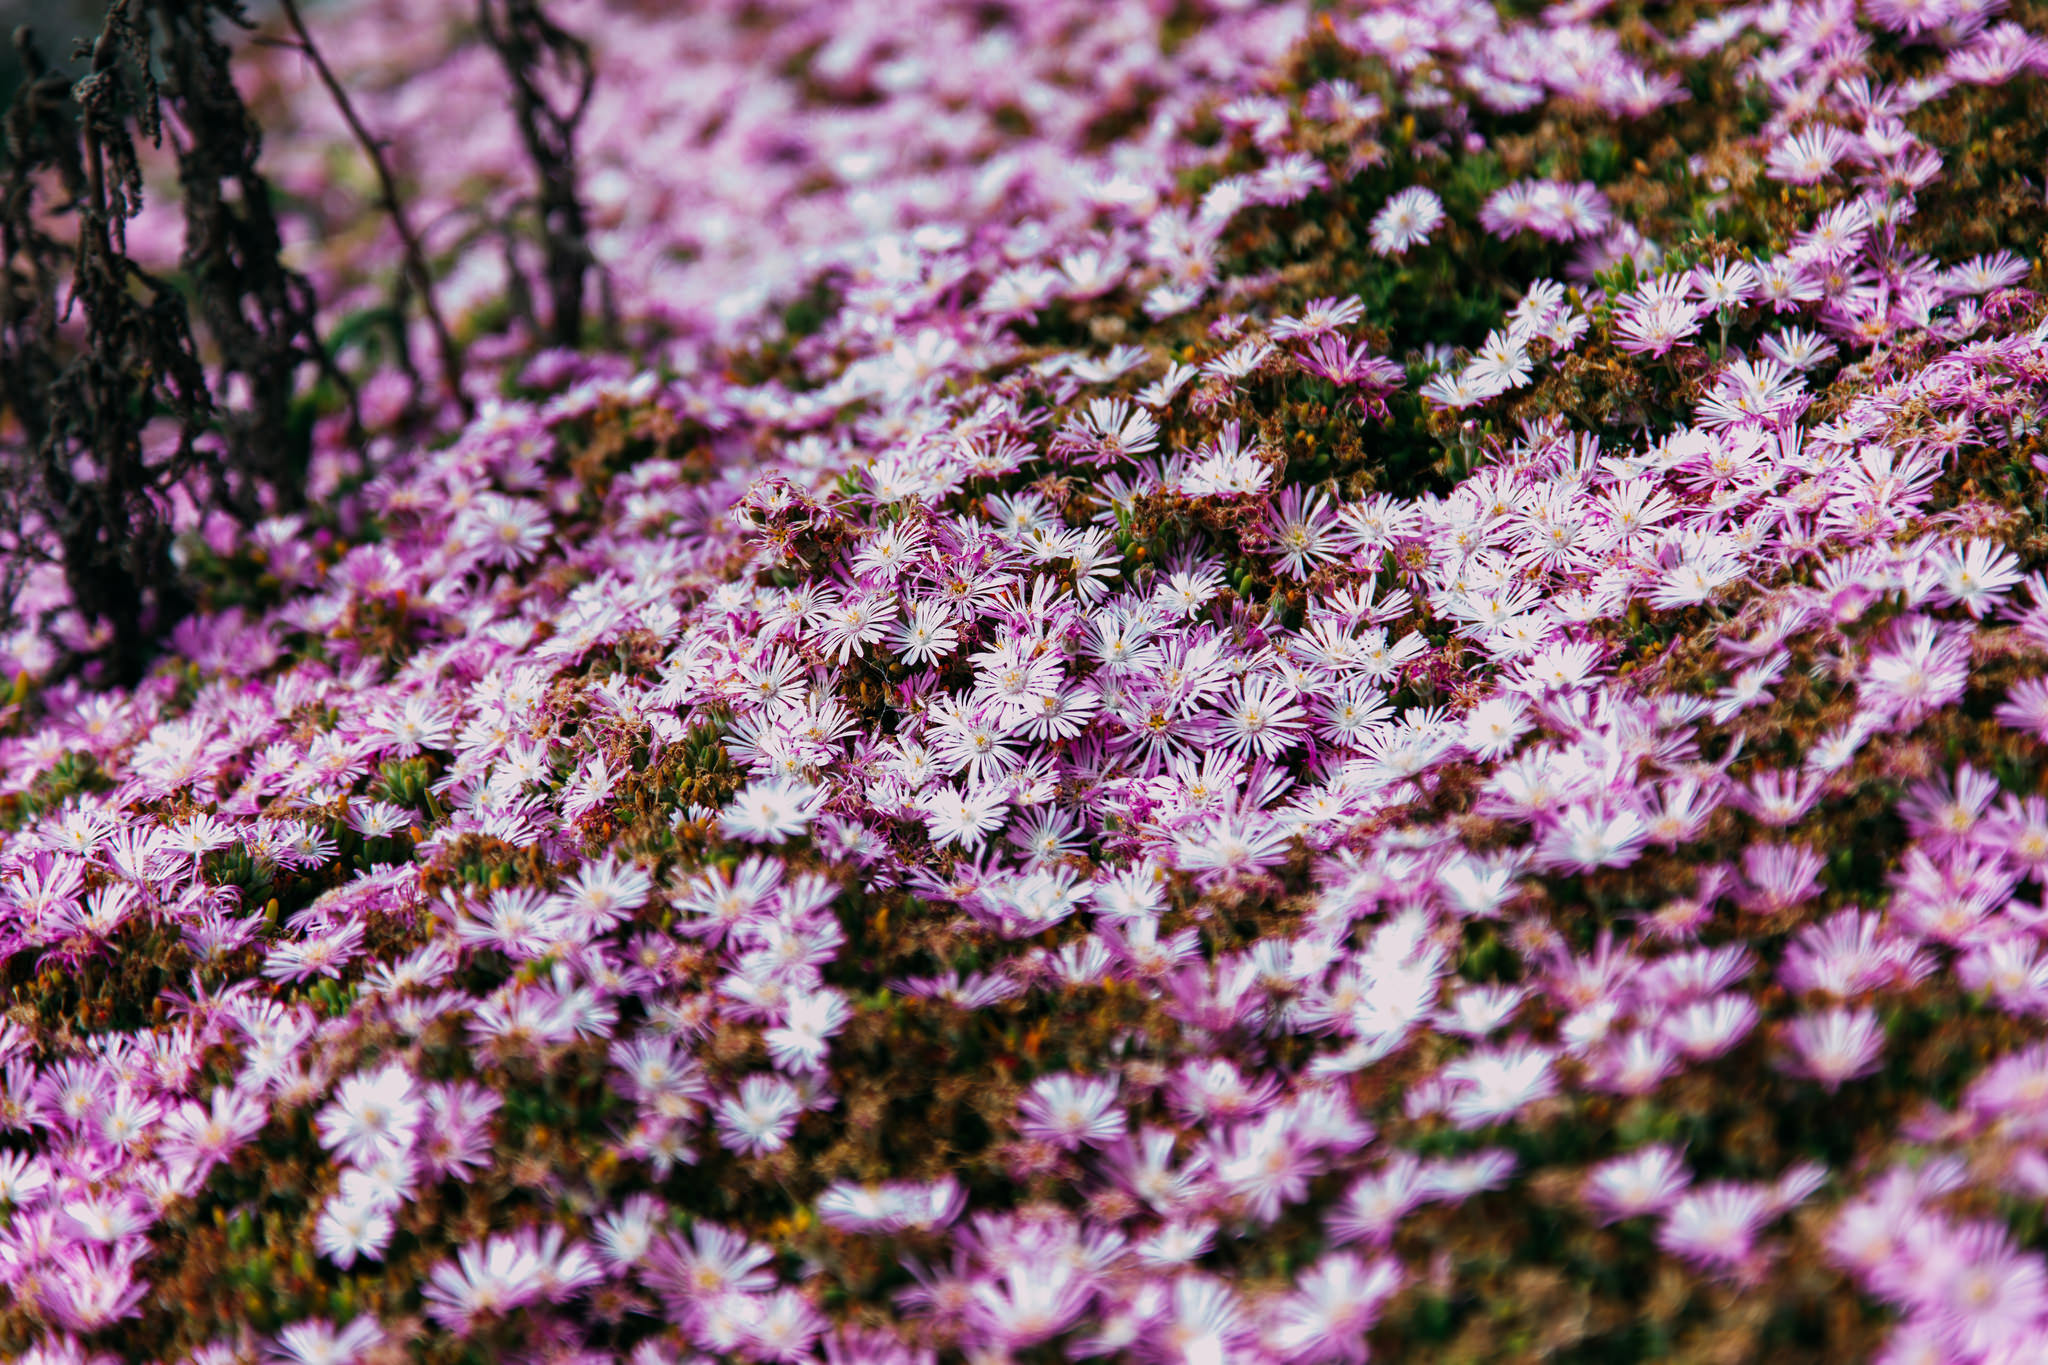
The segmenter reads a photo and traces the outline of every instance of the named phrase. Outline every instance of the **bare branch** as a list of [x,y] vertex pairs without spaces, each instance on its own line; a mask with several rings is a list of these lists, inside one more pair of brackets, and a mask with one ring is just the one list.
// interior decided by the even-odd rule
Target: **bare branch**
[[420,241],[411,224],[401,195],[379,141],[366,129],[346,91],[323,58],[294,0],[280,0],[283,12],[296,37],[299,50],[308,58],[357,142],[369,160],[378,179],[382,203],[400,237],[406,268],[434,335],[443,382],[466,418],[474,416],[474,405],[462,383],[463,368],[460,350],[437,304],[432,279]]
[[[539,180],[538,202],[551,313],[548,335],[554,345],[572,347],[581,343],[587,278],[594,270],[603,275],[589,247],[586,217],[578,190],[575,137],[595,85],[595,68],[588,44],[551,22],[537,0],[478,0],[479,25],[513,83],[516,117]],[[565,108],[557,108],[540,86],[549,68],[569,85],[572,95]],[[613,321],[607,306],[605,322],[610,329]],[[609,288],[601,288],[601,295],[609,301]]]

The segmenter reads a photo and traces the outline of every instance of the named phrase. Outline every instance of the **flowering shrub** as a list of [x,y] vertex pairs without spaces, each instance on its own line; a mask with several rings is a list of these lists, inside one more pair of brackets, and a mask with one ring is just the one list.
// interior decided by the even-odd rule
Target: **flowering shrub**
[[29,576],[0,745],[0,1350],[27,1361],[824,1361],[1919,1360],[2022,1363],[2048,1356],[2048,910],[2048,501],[2044,11],[1990,0],[1694,6],[1181,3],[556,5],[594,65],[578,168],[617,343],[541,350],[530,184],[493,55],[460,5],[362,0],[308,16],[405,182],[467,363],[458,396],[400,357],[434,341],[388,293],[408,272],[342,124],[289,50],[244,53],[292,237],[373,431],[316,428],[308,509],[242,529],[188,501],[179,555],[200,600],[139,686],[111,691],[53,665],[92,631],[55,577]]

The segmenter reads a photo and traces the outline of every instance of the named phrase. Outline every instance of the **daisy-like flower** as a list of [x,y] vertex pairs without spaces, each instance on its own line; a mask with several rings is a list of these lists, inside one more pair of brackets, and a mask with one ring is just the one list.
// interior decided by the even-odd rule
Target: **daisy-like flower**
[[1795,1053],[1793,1069],[1816,1080],[1832,1093],[1844,1082],[1878,1069],[1885,1041],[1885,1030],[1875,1011],[1838,1006],[1819,1013],[1803,1015],[1789,1026],[1786,1036]]
[[840,1181],[820,1195],[815,1205],[820,1221],[833,1228],[858,1232],[894,1232],[901,1226],[897,1213],[898,1202],[888,1190],[873,1186],[860,1186]]
[[271,1365],[356,1365],[364,1355],[384,1342],[384,1332],[374,1318],[366,1316],[357,1318],[338,1330],[326,1319],[308,1319],[283,1328],[265,1355]]
[[1377,411],[1382,396],[1398,387],[1405,377],[1405,370],[1390,358],[1374,355],[1365,342],[1349,343],[1337,335],[1317,337],[1306,349],[1295,356],[1296,364],[1305,371],[1343,386],[1360,388],[1359,402],[1370,411]]
[[1117,1105],[1115,1082],[1104,1078],[1086,1078],[1064,1073],[1040,1078],[1019,1104],[1018,1130],[1026,1137],[1043,1140],[1070,1152],[1085,1146],[1102,1147],[1125,1135],[1125,1116]]
[[927,826],[934,843],[940,847],[956,843],[970,850],[980,848],[987,838],[1001,829],[1007,816],[1007,802],[1000,788],[990,784],[976,785],[963,789],[948,784],[936,787],[921,798]]
[[923,528],[906,521],[900,521],[886,526],[865,540],[855,554],[852,566],[855,574],[865,580],[873,577],[892,584],[902,574],[925,545],[926,534]]
[[1665,1250],[1707,1271],[1730,1271],[1747,1262],[1754,1251],[1756,1236],[1773,1212],[1771,1202],[1764,1192],[1752,1186],[1723,1182],[1700,1187],[1680,1197],[1668,1212],[1658,1232],[1658,1242]]
[[1994,713],[2000,723],[2011,728],[2031,733],[2038,739],[2048,743],[2048,679],[2028,678],[2015,681]]
[[1205,377],[1233,382],[1249,377],[1274,353],[1274,348],[1267,342],[1255,339],[1243,342],[1202,365],[1199,370]]
[[840,1031],[851,1017],[851,1010],[844,996],[832,989],[793,993],[787,1001],[782,1024],[765,1032],[764,1039],[772,1063],[781,1069],[792,1071],[815,1071],[822,1065],[832,1037]]
[[1412,247],[1425,244],[1444,220],[1444,211],[1440,200],[1435,193],[1421,186],[1413,186],[1394,195],[1383,205],[1370,224],[1371,243],[1375,252],[1383,256],[1400,256]]
[[1914,724],[1931,710],[1950,704],[1962,695],[1969,677],[1968,644],[1959,636],[1927,617],[1905,617],[1895,621],[1878,649],[1872,651],[1862,688],[1868,701],[1901,726]]
[[1820,892],[1819,874],[1825,862],[1810,846],[1755,843],[1744,850],[1743,876],[1748,885],[1746,893],[1738,898],[1745,907],[1755,913],[1778,914],[1808,901]]
[[43,1159],[24,1152],[0,1153],[0,1202],[14,1208],[20,1208],[29,1204],[33,1197],[50,1186],[51,1178],[48,1163]]
[[1810,228],[1796,235],[1790,255],[1795,263],[1809,267],[1841,260],[1860,248],[1873,225],[1870,204],[1860,197],[1840,203],[1822,213]]
[[660,1200],[649,1194],[641,1193],[628,1196],[619,1207],[608,1211],[597,1219],[593,1231],[594,1246],[599,1260],[616,1271],[632,1270],[647,1263],[657,1235],[664,1226],[667,1208]]
[[2025,279],[2030,271],[2029,263],[2011,251],[2001,251],[1994,255],[1973,257],[1945,271],[1945,281],[1951,289],[1968,294],[1986,294],[2017,284]]
[[614,855],[608,855],[582,868],[552,899],[551,905],[583,938],[591,938],[617,925],[647,903],[652,890],[652,879],[638,867],[621,863]]
[[1468,369],[1455,373],[1441,373],[1432,377],[1422,385],[1419,391],[1421,397],[1434,404],[1454,411],[1477,405],[1491,396],[1473,373]]
[[752,1075],[742,1082],[738,1095],[723,1098],[716,1107],[716,1121],[720,1145],[743,1155],[764,1155],[781,1149],[788,1141],[802,1112],[803,1102],[799,1092],[787,1080],[775,1075]]
[[1337,524],[1325,494],[1317,490],[1304,499],[1299,486],[1289,486],[1268,510],[1266,529],[1276,547],[1280,571],[1297,580],[1306,579],[1317,564],[1337,559],[1341,552]]
[[1534,230],[1546,219],[1543,189],[1548,189],[1554,197],[1555,187],[1531,181],[1522,181],[1493,192],[1482,206],[1480,224],[1496,236],[1505,238],[1527,230]]
[[894,627],[890,635],[889,645],[903,662],[913,667],[922,667],[950,654],[956,646],[958,639],[953,612],[940,602],[927,601],[915,604],[908,615]]
[[1276,822],[1263,817],[1255,819],[1231,819],[1184,833],[1174,843],[1174,861],[1180,868],[1197,873],[1204,885],[1214,885],[1270,867],[1282,859],[1290,839],[1289,832]]
[[1603,867],[1627,866],[1637,859],[1650,834],[1642,817],[1633,810],[1576,805],[1562,815],[1539,844],[1538,863],[1581,873]]
[[1200,374],[1194,366],[1175,361],[1169,363],[1166,372],[1158,379],[1140,389],[1135,396],[1138,402],[1149,408],[1162,409],[1169,405],[1187,384]]
[[1792,369],[1804,371],[1824,362],[1836,354],[1836,346],[1818,333],[1795,327],[1772,333],[1763,339],[1761,347],[1765,355]]
[[1611,214],[1604,196],[1590,183],[1567,185],[1553,181],[1523,180],[1494,192],[1481,208],[1480,224],[1497,237],[1507,238],[1523,231],[1532,231],[1553,240],[1566,241],[1594,235],[1605,226]]
[[1300,313],[1275,320],[1269,334],[1277,340],[1314,338],[1351,324],[1363,315],[1363,304],[1355,295],[1340,300],[1333,298],[1317,298],[1304,305]]
[[1332,744],[1356,746],[1374,729],[1393,719],[1393,710],[1382,693],[1370,684],[1356,683],[1336,690],[1323,700],[1320,707],[1321,721],[1316,733]]
[[773,1250],[749,1241],[745,1235],[704,1220],[695,1221],[686,1237],[672,1232],[658,1236],[644,1272],[648,1282],[676,1314],[694,1305],[738,1294],[759,1295],[776,1284]]
[[1492,396],[1525,385],[1529,380],[1531,363],[1525,343],[1505,333],[1497,331],[1488,336],[1475,354],[1465,373],[1476,389]]
[[[1161,283],[1147,292],[1143,305],[1146,315],[1156,320],[1162,320],[1182,314],[1197,306],[1206,295],[1207,290],[1199,284]],[[1148,406],[1163,407],[1170,397],[1157,403],[1149,401],[1146,395],[1149,390],[1139,392],[1139,401],[1146,402]]]
[[1283,1207],[1306,1199],[1309,1179],[1322,1168],[1308,1144],[1291,1127],[1289,1114],[1283,1109],[1271,1109],[1255,1121],[1233,1125],[1211,1139],[1208,1150],[1217,1187],[1243,1215],[1265,1224],[1278,1217]]
[[805,832],[825,799],[825,789],[808,783],[777,778],[756,779],[738,794],[720,815],[721,827],[727,836],[749,842],[780,844]]
[[975,669],[974,701],[990,704],[1017,722],[1037,711],[1039,698],[1059,692],[1064,675],[1060,656],[1027,636],[1014,638],[971,656]]
[[1446,1107],[1447,1114],[1459,1127],[1472,1128],[1500,1121],[1535,1102],[1556,1092],[1555,1053],[1547,1048],[1524,1044],[1502,1049],[1476,1053],[1451,1064],[1443,1073],[1445,1082],[1458,1087]]
[[696,924],[685,923],[678,932],[719,942],[766,909],[783,878],[783,866],[763,854],[748,858],[729,874],[717,865],[705,870],[676,908],[687,915],[698,917]]
[[822,649],[842,664],[882,639],[889,631],[895,615],[895,603],[891,594],[851,593],[837,605],[826,610],[820,630]]
[[1849,140],[1842,130],[1831,125],[1816,125],[1782,138],[1771,147],[1766,160],[1766,174],[1772,179],[1795,185],[1811,185],[1827,178],[1849,149]]
[[1754,1028],[1759,1016],[1757,1006],[1747,996],[1731,992],[1706,1000],[1695,1001],[1666,1018],[1661,1025],[1663,1035],[1689,1057],[1702,1062],[1727,1052]]
[[1612,334],[1615,347],[1631,354],[1661,357],[1699,331],[1702,315],[1701,306],[1683,297],[1666,295],[1643,298],[1627,296],[1615,316]]
[[2037,1328],[2048,1309],[2048,1268],[2039,1254],[2015,1248],[2010,1233],[1996,1222],[1973,1222],[1938,1240],[1922,1254],[1911,1297],[1931,1311],[1930,1315],[1964,1358],[1980,1358],[1999,1343],[2014,1340],[2026,1329]]
[[351,804],[347,818],[347,825],[368,840],[386,838],[408,828],[416,818],[412,811],[389,802],[370,800]]
[[1148,353],[1141,347],[1120,345],[1105,354],[1077,358],[1069,365],[1069,372],[1086,384],[1109,384],[1145,363]]
[[316,1126],[321,1144],[340,1161],[365,1165],[384,1155],[406,1155],[416,1139],[424,1111],[412,1074],[402,1063],[392,1062],[374,1072],[358,1072],[342,1082],[332,1103],[320,1112]]
[[1601,1164],[1588,1176],[1583,1193],[1588,1202],[1599,1212],[1604,1222],[1666,1212],[1690,1184],[1690,1177],[1677,1151],[1665,1146],[1649,1146]]
[[630,1097],[661,1112],[663,1117],[684,1117],[694,1110],[694,1101],[704,1096],[706,1088],[699,1066],[679,1053],[674,1039],[644,1036],[629,1041],[615,1042],[610,1049],[610,1059],[620,1071],[620,1089]]
[[1224,706],[1216,734],[1221,742],[1234,753],[1247,757],[1255,755],[1272,759],[1298,744],[1305,726],[1304,711],[1291,690],[1269,678],[1253,674],[1240,682]]
[[454,728],[454,716],[428,695],[416,695],[407,698],[396,707],[383,709],[370,726],[368,736],[378,744],[379,750],[397,758],[409,758],[427,749],[441,750],[448,748]]
[[1461,739],[1468,752],[1483,762],[1496,760],[1510,752],[1531,727],[1525,704],[1511,697],[1494,697],[1480,703],[1466,716]]
[[1660,611],[1672,611],[1712,602],[1722,589],[1742,579],[1746,570],[1741,558],[1724,545],[1706,545],[1681,558],[1658,577],[1648,597],[1649,606]]
[[1222,573],[1214,564],[1174,569],[1163,584],[1156,588],[1153,601],[1170,612],[1174,620],[1184,620],[1195,615],[1222,589]]
[[1489,1148],[1462,1158],[1440,1160],[1428,1166],[1421,1179],[1421,1188],[1431,1199],[1456,1203],[1482,1192],[1502,1188],[1512,1179],[1518,1167],[1517,1157],[1501,1148]]
[[1980,618],[2003,599],[2023,578],[2017,558],[2006,547],[1985,539],[1972,539],[1959,548],[1947,545],[1940,553],[1940,588],[1934,598],[1939,603],[1960,605],[1974,618]]
[[455,1261],[443,1261],[434,1267],[422,1292],[428,1316],[461,1337],[470,1335],[477,1318],[503,1314],[541,1298],[545,1294],[547,1268],[533,1245],[512,1236],[501,1235],[459,1248]]
[[457,940],[466,946],[493,949],[522,962],[542,957],[568,938],[572,931],[568,919],[556,909],[556,903],[532,887],[505,887],[493,891],[481,916],[464,915],[456,921]]
[[72,1236],[99,1243],[115,1243],[145,1234],[153,1220],[141,1201],[132,1196],[96,1195],[65,1202],[62,1207],[63,1222]]
[[1358,1179],[1328,1219],[1331,1238],[1340,1243],[1364,1240],[1380,1246],[1390,1242],[1402,1217],[1428,1200],[1421,1163],[1411,1154],[1399,1151],[1385,1166]]
[[1758,279],[1754,266],[1733,258],[1724,258],[1709,267],[1698,267],[1691,273],[1691,286],[1703,306],[1713,310],[1738,306],[1749,299],[1757,287]]
[[207,853],[226,847],[236,840],[236,827],[207,814],[202,814],[170,829],[164,837],[163,846],[166,850],[193,859],[198,859]]
[[1048,1339],[1069,1327],[1088,1307],[1093,1297],[1094,1281],[1078,1267],[1060,1259],[1015,1258],[990,1277],[978,1277],[967,1286],[966,1316],[977,1331],[1011,1349],[1027,1347]]
[[1100,706],[1097,693],[1081,688],[1067,688],[1036,698],[1020,727],[1020,732],[1028,739],[1041,742],[1072,738],[1082,733]]
[[1327,185],[1329,178],[1326,168],[1313,157],[1305,153],[1294,153],[1280,158],[1268,164],[1255,176],[1255,193],[1261,201],[1270,204],[1289,204],[1304,198],[1310,193]]
[[1136,459],[1156,449],[1159,437],[1158,423],[1151,414],[1123,399],[1099,398],[1090,401],[1086,409],[1070,418],[1053,440],[1053,450],[1084,464],[1108,465]]
[[359,1259],[376,1260],[381,1258],[395,1231],[392,1213],[386,1205],[337,1197],[329,1200],[315,1224],[314,1237],[316,1249],[339,1268],[348,1269]]
[[483,564],[513,568],[536,559],[546,544],[552,528],[544,510],[532,502],[487,492],[476,497],[458,525],[457,533]]

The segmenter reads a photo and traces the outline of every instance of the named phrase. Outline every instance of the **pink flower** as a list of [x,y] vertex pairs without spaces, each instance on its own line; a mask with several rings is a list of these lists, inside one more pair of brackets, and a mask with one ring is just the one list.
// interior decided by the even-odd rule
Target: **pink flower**
[[422,1292],[428,1316],[459,1336],[469,1336],[478,1318],[503,1315],[545,1296],[549,1269],[534,1243],[510,1236],[500,1235],[458,1249],[455,1261],[442,1261],[434,1267]]
[[1772,179],[1799,185],[1814,184],[1827,177],[1849,149],[1849,140],[1840,129],[1829,125],[1815,125],[1794,134],[1789,134],[1773,144],[1767,157],[1766,172]]
[[411,1149],[424,1113],[412,1074],[401,1063],[391,1062],[373,1073],[361,1071],[342,1082],[334,1101],[321,1111],[317,1124],[321,1143],[341,1161],[364,1166],[385,1154],[406,1155]]
[[2048,1310],[2048,1268],[2038,1254],[2018,1250],[2006,1228],[1987,1220],[1965,1224],[1920,1250],[1918,1271],[1911,1284],[1912,1303],[1929,1315],[1937,1329],[1957,1351],[1976,1358],[1998,1344],[2039,1328]]
[[1424,244],[1445,219],[1441,202],[1433,192],[1421,186],[1413,186],[1392,196],[1374,217],[1370,225],[1371,240],[1375,251],[1382,256],[1401,256],[1411,247]]
[[707,1221],[697,1221],[686,1235],[667,1233],[656,1237],[645,1274],[649,1285],[661,1296],[673,1315],[688,1306],[732,1294],[758,1295],[775,1286],[771,1249],[752,1242],[742,1234]]
[[743,1155],[764,1155],[785,1147],[803,1110],[802,1100],[794,1086],[778,1075],[751,1075],[742,1082],[738,1094],[721,1099],[715,1107],[720,1144]]
[[358,1317],[338,1330],[326,1319],[309,1319],[284,1328],[266,1355],[273,1365],[353,1365],[361,1356],[384,1341],[384,1331],[372,1317]]
[[1691,1178],[1676,1149],[1652,1145],[1601,1164],[1587,1178],[1583,1193],[1588,1202],[1608,1221],[1667,1212],[1687,1188]]
[[1125,1116],[1116,1103],[1116,1086],[1112,1080],[1061,1074],[1039,1078],[1020,1103],[1018,1129],[1023,1136],[1050,1142],[1069,1152],[1085,1146],[1104,1146],[1124,1135]]
[[1461,1127],[1477,1127],[1507,1119],[1529,1105],[1556,1092],[1558,1084],[1553,1067],[1556,1053],[1538,1046],[1525,1044],[1475,1053],[1444,1068],[1445,1081],[1456,1087],[1448,1106],[1449,1116]]
[[1800,1016],[1787,1030],[1787,1037],[1795,1053],[1794,1069],[1821,1082],[1831,1093],[1844,1082],[1878,1069],[1885,1040],[1884,1028],[1873,1010],[1836,1007],[1820,1013]]
[[1766,1194],[1751,1186],[1723,1182],[1700,1187],[1679,1197],[1670,1208],[1658,1232],[1658,1243],[1667,1251],[1707,1271],[1732,1271],[1750,1260],[1755,1250],[1755,1238],[1773,1211]]
[[1276,1338],[1284,1359],[1309,1365],[1321,1365],[1325,1362],[1359,1365],[1369,1357],[1365,1333],[1377,1320],[1385,1302],[1401,1287],[1404,1277],[1398,1262],[1384,1257],[1368,1262],[1352,1252],[1330,1252],[1297,1278],[1294,1291],[1279,1302]]
[[237,1089],[215,1088],[208,1106],[188,1100],[164,1117],[156,1151],[166,1161],[195,1168],[202,1173],[252,1139],[268,1119],[262,1103]]

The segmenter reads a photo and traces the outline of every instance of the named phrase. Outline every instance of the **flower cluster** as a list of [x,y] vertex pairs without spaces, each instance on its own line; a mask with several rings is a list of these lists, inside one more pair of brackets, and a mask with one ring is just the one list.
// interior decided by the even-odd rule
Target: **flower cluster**
[[[44,629],[6,642],[22,680],[0,714],[0,1348],[29,1361],[368,1362],[410,1348],[444,1359],[921,1363],[1014,1357],[1323,1363],[1558,1353],[1597,1336],[1617,1358],[1686,1331],[1733,1359],[1813,1347],[1988,1364],[2048,1351],[2048,911],[2048,661],[2047,336],[2038,265],[1997,241],[1951,250],[1949,180],[1992,152],[1974,100],[2038,101],[2048,48],[1986,3],[1745,5],[1671,35],[1570,4],[1530,21],[1455,0],[1308,8],[1129,4],[563,5],[599,56],[585,188],[637,357],[540,352],[492,309],[524,247],[463,229],[523,193],[487,62],[446,6],[408,1],[319,12],[372,117],[393,130],[458,305],[482,411],[428,438],[397,424],[411,378],[385,369],[364,385],[382,432],[359,450],[322,425],[314,511],[243,526],[193,514],[184,548],[213,593],[131,691],[48,674],[61,642],[91,637],[53,581],[29,583]],[[316,275],[345,314],[399,269],[332,176],[346,146],[288,56],[261,72]],[[2037,187],[2001,210],[2014,236],[2046,222]],[[1531,113],[1587,136],[1531,150]]]

